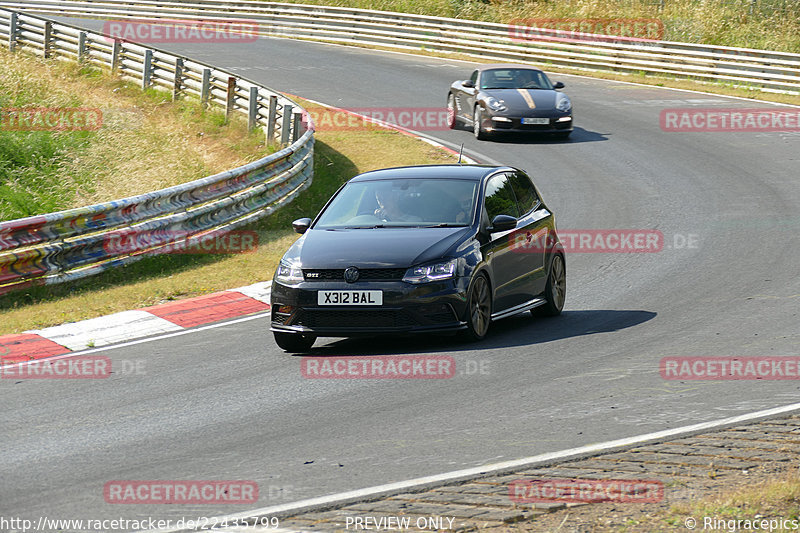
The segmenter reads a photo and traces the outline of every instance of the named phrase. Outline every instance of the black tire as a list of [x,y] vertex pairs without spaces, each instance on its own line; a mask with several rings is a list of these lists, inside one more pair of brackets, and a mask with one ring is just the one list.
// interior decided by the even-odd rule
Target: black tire
[[491,322],[492,304],[491,288],[488,279],[485,274],[480,273],[473,280],[468,290],[467,307],[467,314],[466,319],[467,325],[466,336],[469,340],[476,341],[482,340],[486,336]]
[[286,351],[295,353],[308,351],[313,345],[316,340],[316,337],[312,335],[306,335],[295,333],[273,332],[276,343],[281,348]]
[[451,92],[447,99],[447,124],[450,129],[456,129],[460,123],[457,113],[454,96]]
[[544,295],[546,302],[544,305],[532,309],[531,312],[534,316],[557,316],[561,314],[564,305],[566,293],[566,271],[564,258],[560,253],[556,253],[553,258],[545,289]]
[[473,117],[473,133],[476,139],[481,140],[487,140],[488,135],[483,129],[481,124],[482,120],[482,111],[480,106],[476,106],[474,110]]

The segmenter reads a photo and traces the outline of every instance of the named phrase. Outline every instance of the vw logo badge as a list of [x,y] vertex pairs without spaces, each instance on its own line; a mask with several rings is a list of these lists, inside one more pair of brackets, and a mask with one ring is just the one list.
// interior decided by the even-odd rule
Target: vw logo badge
[[360,274],[358,268],[352,266],[347,268],[344,272],[344,278],[347,283],[352,283],[356,282],[359,278]]

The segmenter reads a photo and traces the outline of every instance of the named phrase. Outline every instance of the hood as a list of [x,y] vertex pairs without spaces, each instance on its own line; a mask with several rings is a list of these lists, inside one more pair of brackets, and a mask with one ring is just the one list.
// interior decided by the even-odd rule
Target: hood
[[352,266],[363,268],[404,268],[436,260],[447,255],[472,231],[470,227],[456,228],[390,228],[322,230],[310,229],[285,253],[284,259],[294,264],[299,263],[302,268],[345,268]]
[[558,92],[554,90],[538,89],[490,89],[482,91],[490,96],[502,101],[508,108],[508,112],[502,112],[502,114],[509,113],[516,115],[528,115],[537,111],[552,112],[555,108],[556,100]]

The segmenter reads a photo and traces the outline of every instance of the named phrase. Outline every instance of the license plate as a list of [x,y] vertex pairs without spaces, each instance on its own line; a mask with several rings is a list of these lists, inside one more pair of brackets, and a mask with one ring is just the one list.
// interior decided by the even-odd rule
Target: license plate
[[322,306],[327,305],[363,305],[378,306],[382,305],[382,291],[378,290],[334,290],[330,291],[318,291],[318,305]]
[[522,124],[531,125],[547,125],[551,122],[549,118],[527,117],[522,119]]

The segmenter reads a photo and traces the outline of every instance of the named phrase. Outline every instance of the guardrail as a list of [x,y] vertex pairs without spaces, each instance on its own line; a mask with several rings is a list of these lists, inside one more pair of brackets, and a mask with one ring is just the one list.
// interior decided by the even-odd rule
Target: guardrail
[[213,20],[244,16],[260,23],[260,34],[281,37],[319,40],[391,48],[468,54],[482,59],[536,63],[544,67],[553,65],[591,71],[608,71],[665,75],[749,86],[765,90],[800,92],[800,54],[676,42],[616,38],[564,39],[565,31],[537,29],[535,37],[518,38],[512,25],[362,9],[240,0],[225,1],[215,0],[167,0],[163,1],[137,0],[27,0],[22,2],[0,1],[0,5],[24,6],[33,10],[64,15],[125,18],[175,18],[191,20]]
[[[250,127],[263,126],[268,139],[290,145],[273,154],[241,167],[170,188],[100,204],[0,223],[0,294],[37,284],[56,283],[80,278],[182,246],[190,246],[266,215],[289,202],[312,182],[314,130],[302,121],[302,108],[276,92],[217,68],[156,49],[109,38],[101,34],[25,14],[0,9],[0,37],[12,50],[27,49],[48,57],[77,60],[91,65],[109,67],[123,77],[140,81],[143,88],[160,87],[173,91],[174,99],[188,93],[198,95],[204,103],[223,105],[228,114],[237,111],[247,113]],[[116,239],[141,244],[134,247],[109,246]]]

